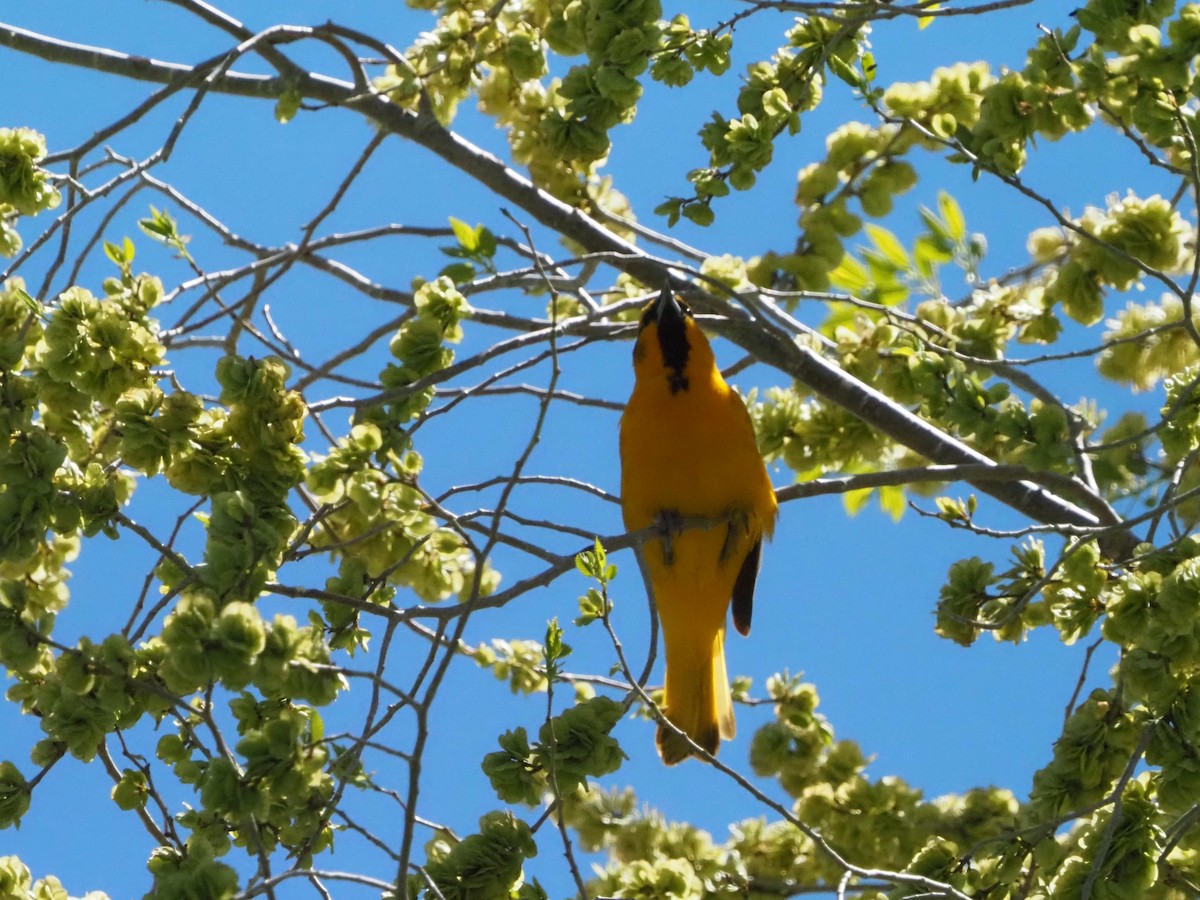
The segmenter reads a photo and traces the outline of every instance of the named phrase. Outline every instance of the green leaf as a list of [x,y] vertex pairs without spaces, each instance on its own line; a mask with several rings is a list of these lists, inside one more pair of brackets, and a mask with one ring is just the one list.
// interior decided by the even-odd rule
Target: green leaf
[[480,224],[476,230],[478,238],[478,253],[482,256],[488,258],[494,257],[497,248],[497,244],[495,236],[491,231]]
[[12,763],[6,760],[0,763],[0,830],[19,824],[21,818],[28,810],[32,791],[19,769]]
[[781,87],[773,87],[766,92],[761,99],[764,111],[768,116],[774,118],[785,119],[791,115],[792,109],[786,93]]
[[939,518],[952,522],[958,521],[963,522],[969,522],[974,511],[974,500],[965,502],[960,498],[954,498],[943,496],[938,496],[935,501],[939,511]]
[[297,90],[291,89],[283,92],[277,101],[274,110],[275,117],[279,123],[286,124],[297,114],[304,96]]
[[655,215],[667,217],[668,226],[674,226],[680,218],[682,206],[684,201],[680,198],[672,197],[656,206],[653,211]]
[[133,242],[126,236],[120,246],[104,240],[103,244],[106,256],[123,271],[128,271],[134,258],[135,250]]
[[945,191],[939,191],[938,198],[939,211],[945,224],[948,236],[956,243],[962,243],[966,237],[966,230],[965,221],[960,206],[952,195]]
[[651,67],[651,75],[655,80],[663,83],[669,87],[681,87],[689,83],[695,75],[694,70],[688,59],[669,55],[662,55],[657,58]]
[[908,253],[895,235],[890,231],[876,224],[868,222],[864,224],[864,229],[879,252],[899,269],[904,270],[910,268],[910,261]]
[[862,255],[871,276],[877,283],[896,283],[897,275],[902,270],[892,259],[877,251],[863,249]]
[[732,44],[732,35],[728,34],[714,35],[710,32],[697,32],[698,39],[685,46],[685,52],[689,61],[698,68],[707,70],[716,76],[724,73],[730,66],[730,51]]
[[856,259],[848,255],[844,255],[838,265],[828,273],[829,282],[835,286],[854,294],[860,294],[866,291],[871,285],[871,279],[865,266]]
[[715,220],[715,215],[708,204],[692,202],[687,204],[682,207],[682,212],[683,216],[695,224],[704,227],[709,225]]
[[439,276],[444,276],[449,278],[456,284],[463,284],[468,283],[473,280],[476,274],[476,270],[475,266],[468,262],[451,263],[439,271]]
[[737,190],[742,191],[748,190],[752,188],[756,182],[757,177],[752,166],[735,164],[730,170],[727,181],[730,186]]
[[854,516],[858,514],[868,502],[874,489],[872,488],[866,488],[847,492],[842,495],[842,500],[844,508],[849,515]]
[[30,311],[40,316],[43,311],[41,303],[29,294],[22,288],[10,282],[8,289],[19,298],[24,305],[28,307]]
[[924,278],[931,278],[937,268],[953,259],[953,255],[932,235],[924,234],[917,237],[914,243],[914,257],[917,270]]
[[617,566],[608,563],[605,549],[597,537],[595,540],[593,549],[579,552],[575,559],[577,569],[584,575],[606,584],[617,576]]
[[919,214],[928,231],[925,236],[936,242],[950,254],[956,242],[950,235],[946,223],[935,213],[927,207],[921,206],[919,210]]
[[599,578],[606,559],[606,552],[598,537],[594,540],[594,548],[589,551],[582,551],[576,558],[577,567],[588,577]]
[[906,301],[910,293],[907,287],[899,282],[885,282],[876,286],[873,296],[873,301],[883,306],[890,307],[898,305]]
[[179,234],[175,220],[169,213],[151,206],[151,217],[138,220],[139,227],[148,235],[174,248],[186,259],[191,259],[186,247],[190,237]]
[[594,588],[589,588],[586,594],[578,599],[580,614],[573,620],[576,626],[583,627],[607,615],[611,610],[612,605],[601,592]]
[[167,213],[151,206],[151,218],[139,220],[139,226],[147,233],[161,240],[167,240],[175,235],[175,224],[173,218]]
[[460,246],[469,253],[474,254],[479,250],[479,229],[468,224],[454,217],[450,217],[449,221],[453,232]]
[[129,769],[124,769],[120,779],[111,791],[111,797],[120,809],[128,811],[144,807],[149,799],[149,794],[146,778],[143,772]]
[[874,80],[878,67],[873,53],[868,51],[861,54],[861,63],[865,79],[869,82]]
[[548,622],[545,640],[543,647],[543,655],[546,662],[549,675],[557,671],[556,663],[572,653],[572,648],[562,641],[562,631],[556,616]]
[[880,506],[887,515],[895,522],[899,522],[906,510],[907,506],[905,491],[901,486],[890,485],[878,488],[878,498]]
[[830,69],[838,78],[854,88],[865,89],[865,80],[860,72],[853,66],[835,55],[831,55],[828,59],[828,65]]

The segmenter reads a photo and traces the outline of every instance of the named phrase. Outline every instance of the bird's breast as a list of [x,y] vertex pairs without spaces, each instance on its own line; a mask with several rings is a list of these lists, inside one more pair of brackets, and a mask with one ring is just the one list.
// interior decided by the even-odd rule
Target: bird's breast
[[694,388],[667,396],[666,392],[634,391],[621,422],[622,493],[626,524],[631,529],[645,527],[663,510],[674,510],[684,516],[716,517],[734,511],[756,512],[765,489],[771,489],[756,444],[751,421],[740,398],[730,390],[698,390]]

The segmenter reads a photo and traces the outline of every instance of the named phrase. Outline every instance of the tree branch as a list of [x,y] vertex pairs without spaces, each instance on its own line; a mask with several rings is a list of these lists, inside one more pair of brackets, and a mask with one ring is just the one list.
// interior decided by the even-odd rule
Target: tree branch
[[[729,337],[764,361],[794,376],[824,398],[843,407],[868,424],[936,464],[995,467],[994,461],[925,421],[872,387],[853,378],[813,351],[764,330],[749,320],[731,318],[717,324],[716,330]],[[1119,526],[1121,521],[1098,496],[1081,483],[1072,493],[1075,497],[1090,496],[1088,511],[1025,479],[991,480],[976,476],[966,480],[979,490],[1042,523],[1077,525],[1087,527]],[[1127,556],[1138,542],[1135,535],[1117,529],[1106,539],[1106,551],[1118,559]]]

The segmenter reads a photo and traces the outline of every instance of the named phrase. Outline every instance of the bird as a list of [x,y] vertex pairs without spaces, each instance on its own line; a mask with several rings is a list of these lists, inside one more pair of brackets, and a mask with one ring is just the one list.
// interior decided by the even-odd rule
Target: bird
[[662,628],[666,662],[663,713],[678,731],[659,724],[656,736],[657,750],[665,765],[674,765],[696,753],[682,733],[710,754],[716,754],[722,739],[732,739],[736,729],[724,652],[726,620],[731,607],[733,624],[740,634],[748,635],[763,540],[772,536],[779,508],[769,475],[758,449],[751,417],[741,397],[726,382],[716,364],[712,348],[689,308],[667,286],[643,308],[633,352],[634,386],[620,421],[621,500],[624,525],[630,533],[653,527],[655,532],[643,542],[642,557]]

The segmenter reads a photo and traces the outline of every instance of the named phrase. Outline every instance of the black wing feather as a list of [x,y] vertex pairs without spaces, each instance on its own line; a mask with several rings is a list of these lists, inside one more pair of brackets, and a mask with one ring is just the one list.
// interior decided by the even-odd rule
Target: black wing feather
[[737,631],[744,636],[748,635],[750,630],[753,606],[753,596],[761,558],[762,540],[760,536],[755,542],[748,553],[737,575],[733,589],[731,606],[733,623]]

